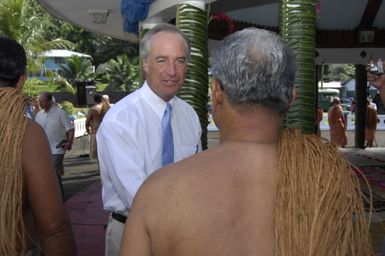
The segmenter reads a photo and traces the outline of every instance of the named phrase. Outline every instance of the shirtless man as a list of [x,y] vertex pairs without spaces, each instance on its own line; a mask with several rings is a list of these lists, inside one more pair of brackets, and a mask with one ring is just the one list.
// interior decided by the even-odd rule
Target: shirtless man
[[87,115],[86,124],[86,129],[87,133],[91,135],[90,146],[90,158],[92,159],[96,159],[97,157],[96,133],[103,118],[105,113],[103,111],[103,97],[99,94],[95,94],[94,97],[94,101],[95,105],[90,108]]
[[4,37],[0,37],[0,54],[1,58],[0,67],[0,114],[3,121],[0,125],[0,136],[2,145],[0,153],[0,172],[1,176],[0,183],[0,220],[0,255],[69,255],[76,255],[75,246],[68,218],[61,199],[59,184],[54,171],[49,144],[43,129],[36,123],[25,116],[24,108],[26,101],[22,93],[22,87],[27,78],[26,71],[26,58],[24,48],[14,40]]
[[120,255],[185,255],[257,255],[274,255],[274,202],[277,162],[277,146],[284,115],[293,100],[295,66],[293,54],[275,34],[262,30],[250,29],[233,34],[225,43],[214,59],[212,70],[214,79],[212,83],[213,115],[216,124],[220,129],[220,145],[197,155],[163,169],[150,177],[137,194],[127,222]]

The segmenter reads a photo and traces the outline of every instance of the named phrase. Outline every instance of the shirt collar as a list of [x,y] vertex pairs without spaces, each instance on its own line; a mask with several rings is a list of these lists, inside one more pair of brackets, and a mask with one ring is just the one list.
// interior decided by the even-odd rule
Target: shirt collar
[[[148,103],[151,108],[162,121],[162,119],[163,115],[166,108],[166,102],[153,92],[149,86],[148,87],[147,81],[145,81],[142,87],[142,91],[143,99]],[[167,103],[170,103],[173,108],[174,104],[176,98],[175,96]]]
[[48,114],[50,111],[51,113],[54,107],[54,105],[51,105],[51,106],[47,112],[44,108],[43,110],[45,114],[46,112]]

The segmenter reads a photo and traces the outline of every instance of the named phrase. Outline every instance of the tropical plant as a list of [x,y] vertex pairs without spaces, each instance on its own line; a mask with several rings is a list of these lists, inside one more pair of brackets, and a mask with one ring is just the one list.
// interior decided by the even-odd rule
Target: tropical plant
[[60,69],[59,69],[58,73],[67,80],[70,84],[74,84],[75,82],[82,81],[92,80],[94,77],[94,75],[91,61],[87,58],[82,57],[75,55],[74,55],[67,59],[65,64],[61,64],[59,65]]
[[289,45],[294,51],[297,61],[297,72],[295,82],[297,89],[297,98],[287,115],[285,120],[286,125],[290,127],[300,128],[304,133],[314,133],[314,120],[315,112],[316,92],[317,88],[315,80],[315,66],[314,62],[315,56],[315,35],[316,29],[315,25],[316,17],[315,9],[317,0],[281,0],[280,4],[281,10],[280,9],[281,35],[287,41]]
[[47,26],[50,22],[50,16],[42,10],[41,6],[33,0],[0,0],[0,34],[7,36],[16,40],[25,48],[28,59],[28,72],[36,73],[43,68],[41,54],[43,51],[57,48],[66,49],[70,48],[74,45],[70,42],[59,38],[52,40],[47,40],[44,36]]
[[53,81],[54,86],[57,86],[56,91],[67,92],[72,93],[70,94],[75,94],[76,92],[74,86],[73,86],[63,77],[59,75]]
[[353,64],[327,64],[329,65],[324,65],[324,72],[322,75],[323,81],[327,82],[334,81],[339,81],[344,82],[354,77],[355,73],[355,69]]
[[60,104],[63,110],[69,115],[73,115],[75,113],[75,109],[73,103],[72,103],[68,101],[62,101],[64,102],[60,102],[62,103]]
[[49,38],[55,38],[60,37],[75,43],[74,44],[74,48],[76,51],[88,54],[92,56],[94,65],[99,67],[99,64],[104,63],[123,54],[127,54],[130,56],[138,56],[138,43],[123,41],[124,40],[114,39],[109,37],[94,33],[67,23],[57,19],[53,19],[46,33]]
[[138,60],[137,58],[131,61],[127,55],[121,55],[116,58],[111,60],[102,68],[98,71],[99,74],[103,74],[108,76],[109,84],[105,90],[133,91],[139,87],[139,75]]
[[208,116],[207,112],[208,94],[208,36],[207,29],[208,19],[205,8],[202,9],[193,5],[182,3],[177,6],[176,22],[177,26],[186,36],[189,40],[191,45],[191,57],[189,61],[185,82],[178,95],[192,105],[196,111],[199,117],[202,129],[202,135],[201,140],[203,149],[207,149],[207,134]]

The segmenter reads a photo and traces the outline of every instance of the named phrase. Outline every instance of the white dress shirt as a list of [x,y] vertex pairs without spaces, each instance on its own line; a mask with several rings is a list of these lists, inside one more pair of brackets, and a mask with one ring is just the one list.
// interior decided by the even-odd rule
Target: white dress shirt
[[[127,96],[114,105],[106,114],[97,132],[97,142],[99,163],[102,183],[102,197],[105,210],[127,215],[127,211],[131,206],[133,198],[141,185],[148,176],[161,167],[162,135],[161,121],[166,107],[166,102],[156,95],[145,82],[141,88]],[[197,114],[189,104],[175,96],[169,101],[172,106],[172,114],[171,121],[174,143],[174,163],[201,151],[201,127]]]
[[48,112],[43,109],[38,112],[34,120],[42,127],[46,134],[48,139],[52,154],[65,154],[65,149],[61,148],[55,148],[59,143],[67,138],[66,132],[74,128],[69,119],[65,111],[56,106],[52,105]]

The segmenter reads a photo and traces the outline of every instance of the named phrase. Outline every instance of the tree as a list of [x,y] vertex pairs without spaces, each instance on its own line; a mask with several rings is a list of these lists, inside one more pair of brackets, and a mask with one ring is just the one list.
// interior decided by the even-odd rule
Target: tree
[[109,84],[106,88],[106,90],[133,91],[139,87],[139,73],[138,60],[137,58],[132,61],[131,62],[127,55],[121,55],[116,58],[111,60],[101,67],[98,71],[99,75],[104,75],[107,80],[111,82]]
[[325,82],[336,81],[340,81],[344,82],[354,77],[355,73],[354,66],[353,64],[327,64],[329,65],[324,65],[324,73],[322,77]]
[[76,93],[74,87],[63,77],[59,75],[58,74],[56,81],[55,79],[55,84],[57,87],[56,91],[67,92],[74,94]]
[[132,56],[138,56],[138,43],[129,42],[117,39],[115,39],[80,28],[66,22],[60,20],[52,16],[49,27],[46,31],[47,38],[63,38],[72,42],[74,42],[73,50],[93,56],[93,64],[98,67],[100,63],[104,63],[120,55],[125,54]]
[[70,84],[74,84],[75,82],[82,81],[90,80],[94,78],[94,74],[92,69],[92,65],[91,61],[87,58],[82,57],[75,55],[74,55],[67,59],[65,64],[60,64],[59,75],[63,76]]
[[28,60],[28,71],[34,73],[42,69],[42,60],[41,53],[44,51],[57,48],[68,49],[74,45],[69,41],[58,38],[48,40],[44,37],[46,29],[50,22],[49,16],[43,12],[41,6],[32,0],[2,0],[0,3],[0,34],[4,35],[16,40],[25,48]]

